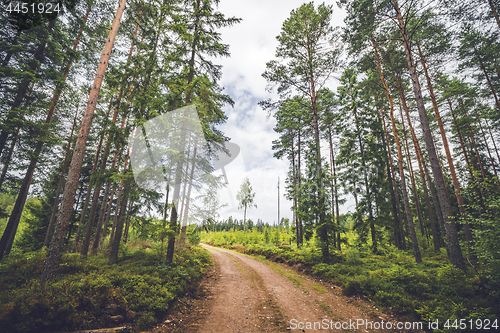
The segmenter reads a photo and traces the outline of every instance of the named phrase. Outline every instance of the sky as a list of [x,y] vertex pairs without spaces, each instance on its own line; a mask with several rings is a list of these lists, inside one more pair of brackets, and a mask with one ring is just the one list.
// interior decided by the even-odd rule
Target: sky
[[[255,222],[259,219],[272,224],[278,221],[278,176],[281,184],[280,194],[280,217],[292,219],[291,202],[284,198],[284,183],[289,167],[289,162],[286,158],[279,160],[273,157],[272,142],[280,136],[272,130],[275,125],[274,117],[267,117],[267,112],[261,109],[257,102],[274,96],[266,90],[267,82],[261,75],[265,70],[266,62],[273,60],[278,43],[276,39],[281,30],[282,23],[289,17],[292,10],[300,7],[305,1],[287,0],[222,0],[219,5],[219,10],[227,17],[233,16],[242,18],[242,22],[231,27],[221,29],[223,42],[230,45],[231,57],[213,61],[223,66],[223,75],[219,84],[225,88],[225,93],[231,96],[235,103],[234,107],[227,106],[224,110],[229,120],[220,128],[230,140],[241,147],[240,155],[225,168],[229,184],[226,188],[220,190],[221,203],[229,204],[219,212],[221,220],[230,217],[243,219],[243,210],[239,209],[236,195],[244,179],[248,176],[255,195],[255,203],[258,207],[247,210],[247,217]],[[334,9],[332,26],[342,25],[345,14],[332,1],[326,4],[333,4]],[[315,2],[316,6],[322,2]],[[221,174],[220,170],[214,174]]]

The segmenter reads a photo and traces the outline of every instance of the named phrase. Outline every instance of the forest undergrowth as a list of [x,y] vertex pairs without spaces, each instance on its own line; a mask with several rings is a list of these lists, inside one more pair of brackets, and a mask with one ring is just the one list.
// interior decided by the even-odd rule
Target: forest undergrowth
[[198,247],[177,248],[172,265],[163,265],[166,248],[161,249],[161,244],[143,241],[137,241],[120,248],[120,259],[117,265],[108,265],[108,259],[105,254],[86,257],[79,254],[65,254],[60,269],[60,273],[57,279],[43,283],[39,281],[46,254],[45,250],[27,253],[21,256],[10,256],[0,263],[0,325],[2,332],[58,332],[128,325],[137,328],[144,328],[158,322],[166,312],[174,300],[194,287],[203,275],[204,269],[211,264],[209,252]]

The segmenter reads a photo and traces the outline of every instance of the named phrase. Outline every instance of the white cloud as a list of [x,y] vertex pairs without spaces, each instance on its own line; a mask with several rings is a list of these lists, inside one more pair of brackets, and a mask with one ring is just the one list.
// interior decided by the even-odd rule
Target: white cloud
[[[266,90],[267,83],[261,75],[265,70],[265,64],[274,58],[277,43],[276,36],[280,33],[282,24],[289,16],[291,11],[305,2],[297,0],[242,0],[236,1],[222,0],[219,5],[219,10],[227,17],[235,16],[243,19],[241,23],[221,30],[223,42],[230,45],[231,58],[216,59],[215,62],[223,65],[223,74],[220,84],[226,88],[225,92],[231,96],[235,102],[234,108],[227,107],[225,111],[229,121],[221,127],[223,132],[242,148],[239,157],[225,168],[229,182],[229,189],[222,189],[220,193],[221,201],[229,203],[228,209],[220,214],[223,219],[231,215],[237,218],[243,218],[243,211],[232,208],[228,192],[234,197],[234,204],[238,205],[235,198],[243,179],[248,177],[256,194],[255,200],[258,207],[248,211],[247,216],[255,221],[259,218],[271,223],[277,221],[277,182],[279,176],[281,180],[280,216],[292,219],[292,214],[290,208],[292,203],[284,198],[284,181],[289,168],[288,160],[278,160],[273,157],[272,141],[280,137],[273,130],[275,123],[274,118],[267,119],[267,112],[261,109],[257,102],[272,97]],[[344,14],[334,5],[333,25],[341,25]],[[316,6],[321,2],[315,2]]]

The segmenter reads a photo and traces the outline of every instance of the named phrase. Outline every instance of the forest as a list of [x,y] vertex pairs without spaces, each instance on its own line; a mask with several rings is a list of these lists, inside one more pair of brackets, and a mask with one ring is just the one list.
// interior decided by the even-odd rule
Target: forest
[[[235,197],[244,213],[244,220],[220,218],[221,204],[216,191],[228,185],[222,176],[213,176],[217,157],[229,153],[226,143],[232,140],[221,129],[235,100],[220,83],[224,71],[219,59],[231,57],[230,46],[222,40],[222,33],[245,20],[219,11],[220,0],[49,0],[25,7],[20,2],[2,2],[0,44],[0,279],[8,288],[0,293],[0,322],[13,332],[92,328],[110,323],[97,311],[103,303],[133,303],[129,319],[143,328],[159,320],[170,303],[201,278],[211,259],[197,244],[201,241],[280,261],[302,262],[310,273],[339,284],[346,294],[367,297],[377,305],[420,320],[498,318],[500,297],[500,78],[500,4],[493,0],[341,0],[329,3],[308,2],[292,10],[277,32],[275,55],[261,68],[269,97],[259,102],[260,111],[273,121],[277,139],[269,143],[276,158],[289,162],[282,198],[291,202],[293,218],[283,218],[275,225],[261,219],[248,178]],[[200,133],[184,132],[185,125],[170,124],[168,139],[177,149],[149,138],[152,120],[195,108]],[[146,138],[142,153],[153,161],[152,149],[163,154],[155,172],[142,166],[142,183],[135,163],[134,137]],[[139,307],[141,295],[127,296],[136,283],[151,297],[150,310]],[[346,13],[343,25],[331,19],[337,10]],[[66,294],[68,307],[56,294]],[[145,277],[135,275],[135,264]],[[82,308],[94,319],[83,318]],[[62,312],[68,320],[57,321]],[[96,279],[83,279],[91,273]]]

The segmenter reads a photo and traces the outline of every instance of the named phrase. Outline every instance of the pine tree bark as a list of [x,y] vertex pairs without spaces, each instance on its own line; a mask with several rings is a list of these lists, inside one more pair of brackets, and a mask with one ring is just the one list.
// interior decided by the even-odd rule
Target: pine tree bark
[[[79,243],[82,230],[85,224],[85,219],[88,208],[90,201],[93,185],[90,178],[85,200],[84,204],[80,213],[80,219],[73,245],[72,252],[76,253],[78,250]],[[94,174],[97,169],[98,164],[104,138],[104,131],[100,137],[98,145],[94,159],[92,170],[90,174]],[[107,119],[111,110],[112,104],[111,103],[106,115]]]
[[[180,207],[179,223],[181,224],[181,228],[180,228],[179,232],[182,233],[182,228],[184,225],[183,215],[185,207],[186,199],[186,192],[190,184],[188,184],[187,179],[183,187],[182,197],[181,195],[182,201]],[[186,166],[185,175],[189,175],[189,169],[190,165],[189,164],[191,149],[190,150],[191,144],[191,136],[189,136],[188,141],[188,150],[186,158]],[[179,240],[179,244],[181,244],[180,239]],[[194,165],[194,159],[193,161],[193,167]]]
[[69,158],[71,146],[71,142],[73,137],[74,130],[76,126],[76,122],[78,113],[78,107],[75,114],[73,125],[70,136],[68,137],[68,141],[66,149],[64,161],[62,165],[61,170],[59,177],[59,181],[54,200],[54,202],[49,223],[44,241],[43,247],[47,247],[49,244],[53,226],[55,221],[57,210],[59,206],[59,199],[64,179],[65,169],[66,171],[67,163]]
[[[130,225],[131,215],[129,214],[127,214],[126,226],[125,227],[123,239],[123,243],[126,244],[128,240],[129,231]],[[130,201],[128,209],[129,212],[132,209],[134,201]]]
[[8,152],[6,158],[5,156],[5,161],[4,165],[2,169],[2,172],[0,176],[0,191],[1,191],[3,184],[5,180],[12,157],[15,147],[20,129],[20,127],[17,127],[11,138],[11,145]]
[[375,230],[374,219],[373,215],[371,194],[368,179],[366,162],[365,161],[364,146],[360,131],[359,125],[359,121],[358,116],[355,110],[354,113],[356,123],[356,127],[358,134],[357,139],[358,137],[358,142],[360,149],[361,157],[362,161],[363,175],[364,179],[367,203],[368,213],[368,222],[370,229],[372,244],[372,252],[376,254],[378,250],[377,247],[377,239]]
[[394,167],[392,161],[392,156],[388,133],[387,128],[385,121],[385,116],[382,108],[380,108],[381,118],[384,130],[385,138],[385,142],[387,149],[387,154],[388,158],[387,162],[388,174],[389,180],[391,184],[391,196],[393,196],[392,201],[394,220],[394,225],[395,245],[400,249],[406,250],[406,242],[404,230],[400,215],[401,210],[398,190],[396,182]]
[[[299,118],[298,142],[298,148],[297,146],[298,152],[297,171],[298,185],[299,195],[297,198],[298,211],[300,211],[301,202],[300,202],[301,180],[301,131],[300,129],[301,123]],[[299,235],[300,243],[302,246],[303,242],[303,228],[301,215],[299,215],[298,217],[299,231]]]
[[[480,169],[483,181],[483,182],[486,181],[486,174],[477,146],[474,134],[469,121],[467,121],[467,127],[469,131],[471,141],[473,145],[476,158],[477,161]],[[468,118],[467,114],[466,113],[464,109],[464,111],[465,117]]]
[[[400,112],[402,123],[402,128],[404,136],[405,147],[405,151],[407,156],[407,161],[410,177],[412,187],[414,194],[414,198],[417,212],[417,216],[419,223],[420,231],[423,238],[427,239],[427,243],[428,245],[428,237],[424,227],[422,214],[415,178],[411,158],[404,121],[403,113],[401,107]],[[423,241],[423,248],[426,249],[426,243]]]
[[[124,189],[123,199],[120,205],[119,216],[118,221],[116,227],[115,235],[111,244],[111,249],[110,251],[108,264],[112,265],[118,263],[118,257],[119,247],[123,233],[124,223],[127,213],[127,206],[129,195],[131,191],[131,179],[126,179],[121,183],[124,183],[125,191]],[[125,177],[131,177],[127,173],[125,169]]]
[[[439,128],[443,143],[443,145],[446,155],[455,192],[459,207],[460,213],[462,216],[466,216],[466,211],[465,206],[461,192],[460,184],[459,184],[450,150],[443,123],[441,118],[430,77],[427,68],[426,63],[418,43],[416,43],[418,50],[421,62],[427,82],[429,92]],[[471,232],[467,221],[465,221],[464,229],[469,249],[469,255],[471,260],[476,261],[476,257],[473,250],[473,241]]]
[[[109,197],[106,214],[104,219],[103,226],[99,241],[98,247],[100,247],[104,242],[106,235],[108,227],[112,209],[113,209],[113,205],[114,195],[116,191],[116,183],[114,183]],[[118,167],[117,172],[118,173],[119,172],[119,168]]]
[[294,138],[293,130],[291,129],[290,128],[291,144],[291,153],[292,165],[293,187],[293,191],[294,195],[293,200],[293,211],[294,221],[296,228],[295,233],[296,231],[296,240],[297,248],[301,247],[300,246],[300,237],[298,217],[298,208],[297,201],[298,197],[297,188],[297,178],[295,161]]
[[50,280],[56,277],[62,254],[64,247],[64,240],[72,211],[84,156],[86,144],[101,86],[116,36],[125,7],[126,0],[120,0],[120,2],[107,40],[104,49],[91,90],[87,106],[80,129],[68,175],[62,200],[60,212],[58,216],[55,231],[47,255],[44,265],[42,275],[42,281]]
[[335,194],[335,202],[337,221],[337,226],[338,230],[337,237],[337,250],[340,251],[342,250],[341,245],[340,221],[339,218],[340,214],[339,213],[339,202],[338,191],[336,173],[336,168],[334,154],[332,159],[333,171],[333,175]]
[[[98,222],[96,228],[94,240],[92,245],[91,254],[95,255],[99,246],[100,242],[102,229],[105,216],[106,208],[106,204],[108,200],[110,188],[113,181],[108,181],[106,187],[99,215]],[[111,165],[111,170],[115,169],[118,158],[121,153],[123,147],[118,147],[115,151]],[[125,115],[122,120],[120,127],[120,131],[124,132],[124,128],[126,123],[127,116]],[[105,159],[103,156],[103,160]]]
[[488,0],[488,2],[492,11],[493,14],[496,20],[497,24],[499,27],[500,29],[500,19],[497,11],[495,7],[494,8],[493,0]]
[[[331,124],[328,124],[328,136],[330,151],[330,170],[332,178],[331,185],[331,202],[332,215],[335,222],[335,226],[337,226],[338,222],[338,215],[335,214],[335,207],[334,203],[337,198],[336,188],[334,184],[334,165],[335,161],[333,148],[332,133]],[[332,246],[337,249],[337,239],[336,235],[337,233],[334,229],[333,238],[333,242]]]
[[[407,156],[407,160],[412,187],[414,194],[415,202],[420,229],[422,237],[428,239],[424,226],[423,222],[422,213],[415,180],[409,147],[406,130],[402,107],[405,111],[405,113],[409,114],[408,108],[402,87],[398,78],[393,71],[393,78],[397,88],[401,103],[400,108],[400,114],[402,123],[402,127],[405,145],[405,149]],[[426,244],[427,243],[423,242],[424,249],[426,249]]]
[[433,189],[433,184],[428,173],[424,158],[416,135],[411,121],[409,112],[408,107],[404,108],[412,139],[419,167],[421,178],[422,183],[424,190],[424,195],[425,195],[429,218],[433,235],[433,240],[435,252],[440,250],[440,244],[436,226],[431,206],[431,202],[429,196],[429,190],[426,184],[426,180],[431,191],[432,201],[433,199],[435,211],[441,226],[442,226],[441,231],[443,233],[443,237],[445,237],[444,224],[437,197],[437,195]]
[[483,208],[484,206],[484,198],[485,198],[479,179],[475,175],[475,170],[474,166],[469,159],[463,138],[461,132],[457,119],[452,107],[451,100],[447,99],[453,119],[454,124],[464,156],[471,179],[474,184],[474,188]]
[[[13,243],[25,204],[31,183],[34,171],[43,147],[44,141],[40,139],[37,143],[32,157],[21,186],[13,209],[3,235],[0,241],[0,259],[2,259],[4,255],[8,254]],[[45,124],[50,124],[54,115],[55,107],[54,99],[57,95],[57,91],[56,91],[47,114]],[[43,54],[43,50],[47,42],[46,38],[42,43],[41,54]],[[51,21],[48,28],[51,31],[55,21]],[[44,135],[45,130],[41,130],[40,137]],[[65,75],[64,79],[68,76],[66,71]],[[21,96],[24,97],[24,92]],[[40,51],[40,47],[37,52]]]
[[371,37],[372,46],[373,46],[377,62],[380,78],[383,84],[390,107],[390,115],[394,137],[398,153],[398,161],[403,199],[408,226],[408,228],[412,242],[414,256],[417,263],[421,263],[422,261],[415,230],[408,197],[405,177],[402,152],[394,116],[394,110],[393,101],[386,81],[383,74],[379,55],[375,39]]
[[[88,222],[86,233],[82,247],[81,252],[82,255],[87,255],[90,244],[90,239],[92,235],[92,230],[98,205],[102,183],[98,182],[94,191],[94,195]],[[113,136],[113,133],[109,133],[106,146],[104,151],[99,173],[104,173],[109,155]],[[124,72],[124,76],[126,74],[130,65],[139,26],[139,18],[136,24],[135,29]],[[125,83],[123,83],[119,92],[112,120],[113,125],[116,123],[120,107],[121,100],[125,89]],[[100,231],[102,227],[102,222],[101,218],[97,223],[101,222],[101,224],[96,227],[97,244],[100,236]],[[107,199],[105,194],[103,203],[104,207]],[[121,129],[123,129],[124,121],[122,121]],[[106,187],[109,196],[109,186]],[[139,11],[139,16],[141,15],[141,11]],[[130,89],[133,89],[133,84]]]
[[[50,220],[43,247],[47,247],[49,245],[50,237],[55,220],[57,209],[59,205],[59,198],[62,185],[64,172],[66,167],[67,161],[69,155],[70,141],[68,141],[68,146],[65,157],[63,169],[62,169],[59,181],[58,188],[56,192],[56,196]],[[89,5],[83,20],[81,27],[73,45],[73,51],[76,51],[80,41],[90,13],[92,5]],[[57,85],[52,98],[49,110],[49,113],[54,111],[57,105],[63,90],[63,83]],[[64,83],[68,76],[74,59],[70,57],[67,62],[64,72],[63,77],[63,81]],[[70,138],[71,139],[74,129],[76,125],[76,114],[73,125],[71,133]],[[78,113],[78,107],[76,113]]]
[[[113,242],[114,237],[117,223],[118,215],[119,214],[115,213],[113,220],[112,230],[111,231],[109,244],[111,245]],[[117,197],[117,200],[116,207],[120,207],[121,203],[124,185],[124,184],[125,183],[121,182]],[[124,172],[124,174],[127,169],[129,160],[130,152],[130,145],[128,149],[127,148],[127,153],[124,164],[124,169],[123,167]],[[134,130],[132,130],[133,134]]]
[[399,8],[397,0],[392,0],[393,6],[396,12],[396,17],[406,55],[408,66],[416,101],[425,141],[428,154],[434,177],[445,222],[447,242],[449,251],[449,259],[452,264],[465,271],[465,263],[458,240],[458,236],[455,223],[453,219],[450,201],[447,196],[446,185],[438,159],[423,99],[420,85],[410,45],[410,41],[406,29],[406,24]]
[[[176,206],[178,204],[180,192],[183,163],[180,161],[177,162],[175,183],[173,195],[173,204],[170,221],[170,228],[174,234],[168,238],[168,242],[167,249],[166,264],[168,265],[172,263],[174,253],[175,249],[175,235],[177,234],[178,222],[178,216]],[[181,142],[185,141],[181,139]]]

